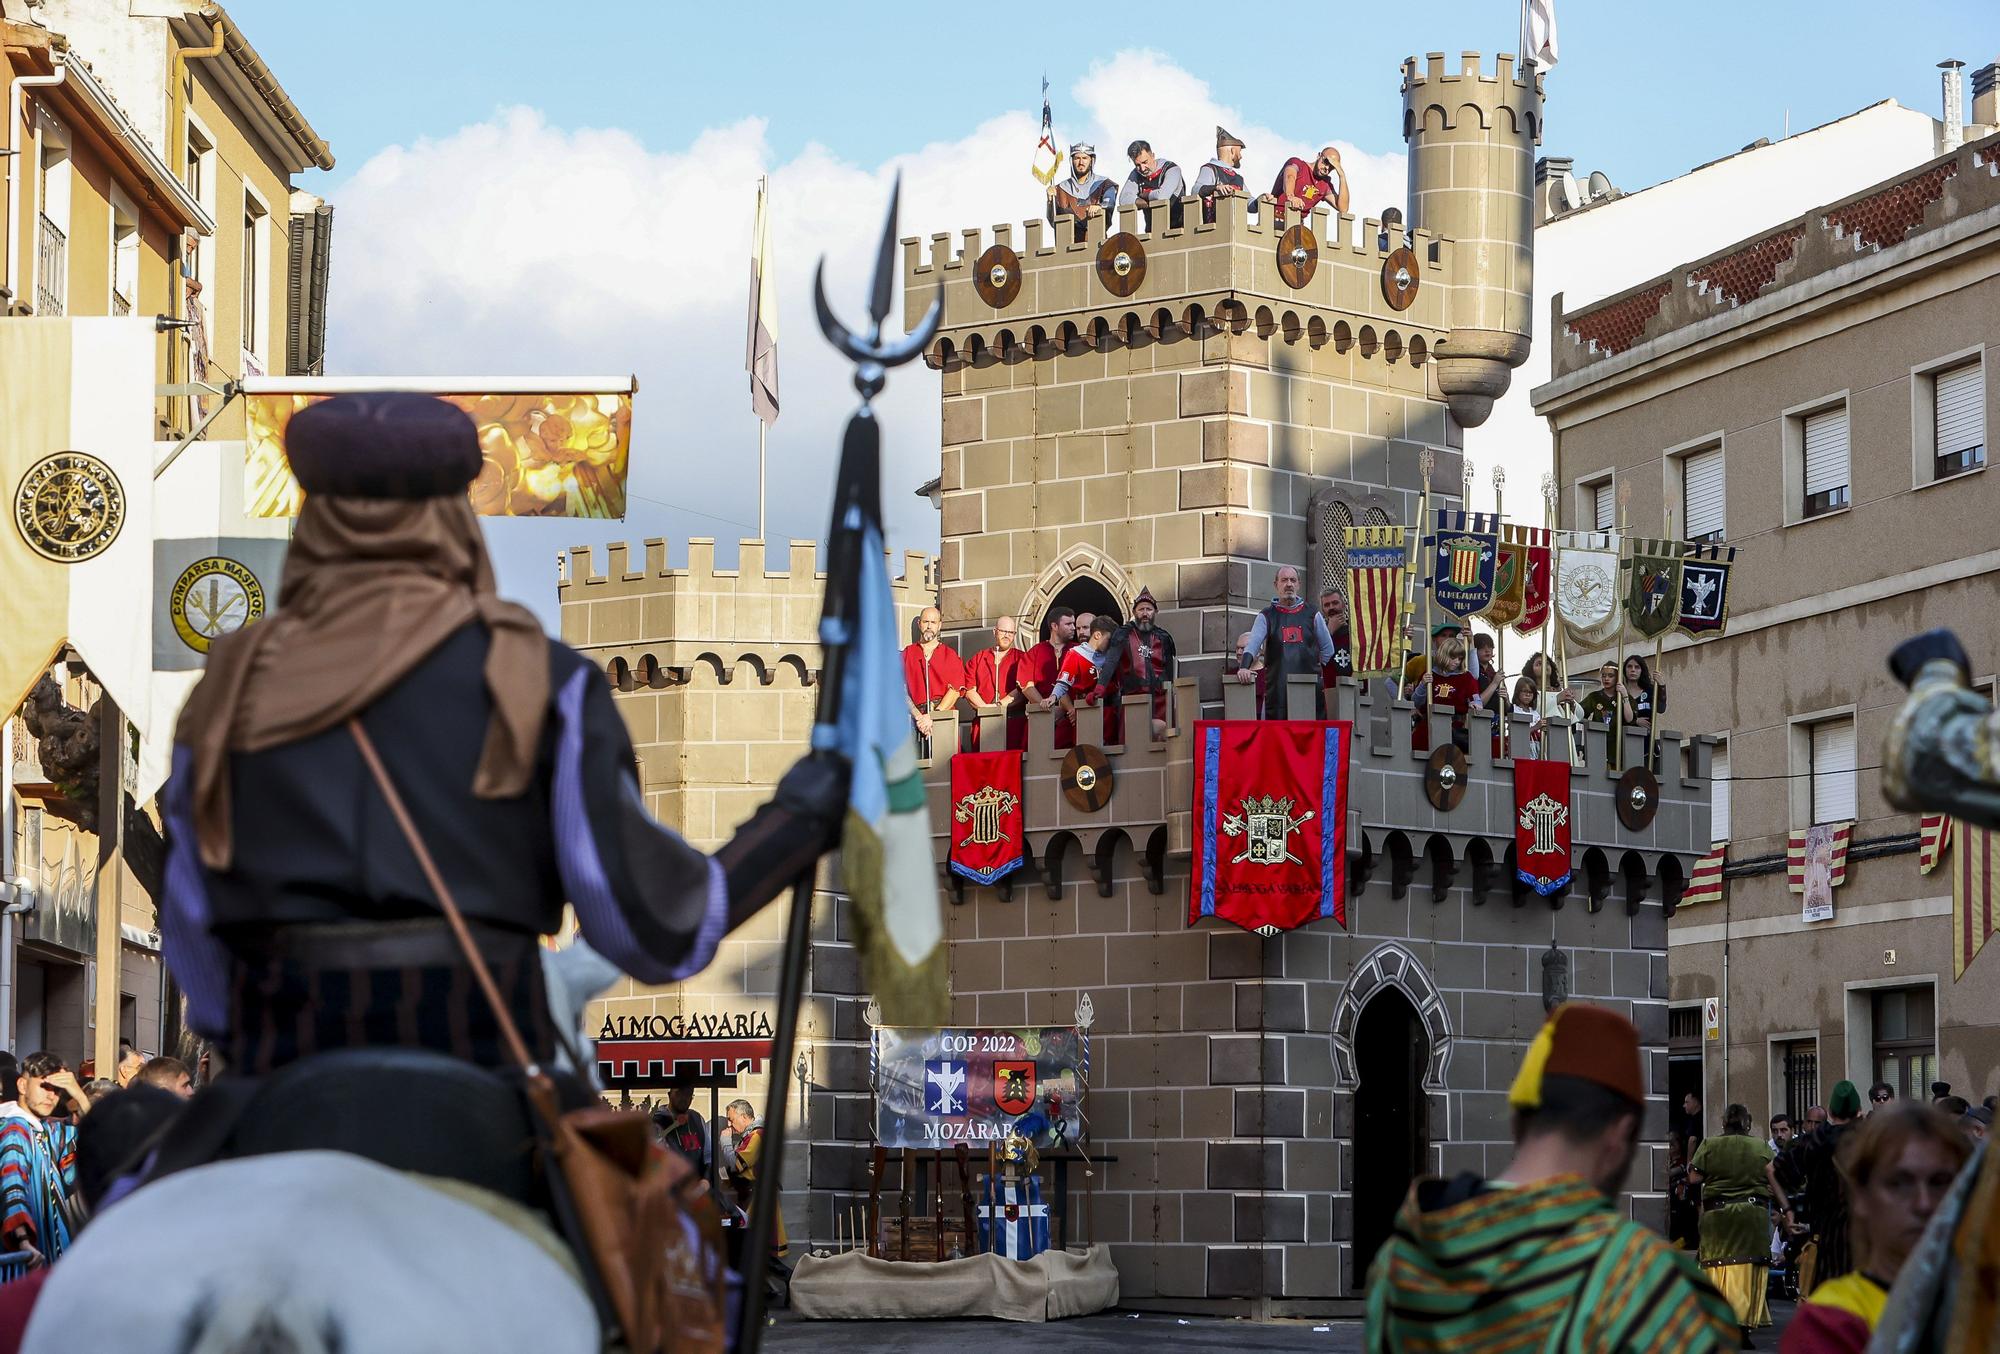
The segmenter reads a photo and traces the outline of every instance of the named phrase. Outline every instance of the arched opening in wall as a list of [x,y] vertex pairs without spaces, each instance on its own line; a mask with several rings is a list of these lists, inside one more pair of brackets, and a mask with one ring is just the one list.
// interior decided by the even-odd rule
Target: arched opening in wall
[[[1050,610],[1059,605],[1069,607],[1078,614],[1109,615],[1116,624],[1124,620],[1118,600],[1105,585],[1093,577],[1079,576],[1071,580],[1051,599]],[[1044,617],[1036,617],[1036,629],[1039,634]],[[1077,638],[1080,643],[1086,636],[1080,631]]]
[[1358,1284],[1393,1229],[1395,1215],[1428,1155],[1428,1113],[1422,1082],[1430,1056],[1429,1038],[1417,1009],[1398,988],[1384,984],[1367,1002],[1358,1016],[1353,1040],[1357,1085],[1354,1098],[1353,1271]]

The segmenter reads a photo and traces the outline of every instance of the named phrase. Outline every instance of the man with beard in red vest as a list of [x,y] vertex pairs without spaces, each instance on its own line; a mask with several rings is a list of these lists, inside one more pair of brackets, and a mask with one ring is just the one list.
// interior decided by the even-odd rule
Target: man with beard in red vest
[[[1277,595],[1272,604],[1258,614],[1239,659],[1238,681],[1247,684],[1255,681],[1254,657],[1261,654],[1269,680],[1261,716],[1266,719],[1293,718],[1288,709],[1287,678],[1296,674],[1313,678],[1316,688],[1323,668],[1334,656],[1334,643],[1321,614],[1307,605],[1300,595],[1299,571],[1292,565],[1281,566],[1276,575]],[[1299,711],[1297,718],[1316,718],[1313,712]]]

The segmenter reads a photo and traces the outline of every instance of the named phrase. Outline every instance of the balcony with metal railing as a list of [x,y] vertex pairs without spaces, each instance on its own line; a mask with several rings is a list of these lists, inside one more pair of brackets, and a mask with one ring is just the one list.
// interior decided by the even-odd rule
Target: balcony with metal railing
[[66,236],[63,230],[45,214],[38,214],[39,223],[36,260],[36,292],[35,313],[44,316],[59,316],[65,313],[66,285]]
[[111,299],[111,307],[113,316],[129,316],[131,312],[131,301],[125,296],[114,289]]

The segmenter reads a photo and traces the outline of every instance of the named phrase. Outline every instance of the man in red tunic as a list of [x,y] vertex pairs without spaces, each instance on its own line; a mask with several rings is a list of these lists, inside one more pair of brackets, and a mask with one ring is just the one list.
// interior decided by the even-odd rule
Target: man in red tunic
[[1035,708],[1047,710],[1054,706],[1053,689],[1058,676],[1063,652],[1075,638],[1075,619],[1073,609],[1057,605],[1044,618],[1041,641],[1027,651],[1021,676],[1022,691],[1027,703]]
[[1174,637],[1155,623],[1158,607],[1149,589],[1142,589],[1133,604],[1133,621],[1115,630],[1110,645],[1112,661],[1108,679],[1106,738],[1113,743],[1124,742],[1122,700],[1126,695],[1144,693],[1151,695],[1152,730],[1155,740],[1164,739],[1168,726],[1168,691],[1175,674],[1177,655]]
[[909,645],[903,652],[906,693],[919,743],[919,757],[928,759],[931,755],[932,715],[951,710],[968,688],[964,665],[955,650],[941,644],[941,614],[935,607],[925,607],[919,617],[920,642]]
[[[1002,705],[1007,716],[1006,745],[1009,750],[1024,750],[1026,739],[1026,699],[1022,693],[1022,680],[1027,673],[1026,656],[1016,648],[1017,624],[1012,616],[1001,616],[994,624],[994,647],[975,655],[968,666],[971,692],[983,709]],[[979,748],[979,730],[976,724],[972,726],[969,742],[972,751]]]
[[[1346,213],[1350,199],[1348,181],[1337,149],[1329,145],[1322,149],[1311,164],[1298,157],[1288,159],[1275,180],[1271,193],[1282,213],[1291,212],[1307,215],[1323,202],[1330,203],[1335,213]],[[1337,187],[1333,181],[1336,175],[1339,181]]]

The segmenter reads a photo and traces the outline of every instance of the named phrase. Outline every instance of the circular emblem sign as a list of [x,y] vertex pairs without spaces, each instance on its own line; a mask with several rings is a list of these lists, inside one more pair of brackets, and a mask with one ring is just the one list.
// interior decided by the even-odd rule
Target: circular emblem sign
[[238,561],[220,555],[198,560],[179,575],[171,592],[169,604],[174,628],[181,640],[193,651],[207,655],[214,640],[260,618],[267,608],[264,589],[252,571]]
[[48,456],[30,466],[18,486],[14,508],[16,525],[27,544],[43,557],[60,562],[78,562],[100,554],[114,542],[124,525],[127,507],[124,491],[112,469],[100,459],[79,451],[62,451]]
[[1278,248],[1278,266],[1281,277],[1290,288],[1297,289],[1303,287],[1310,281],[1316,271],[1318,252],[1316,238],[1312,230],[1302,222],[1288,228],[1281,238]]
[[1102,285],[1115,296],[1126,297],[1137,291],[1143,281],[1146,270],[1146,252],[1137,236],[1129,232],[1119,232],[1106,239],[1097,253],[1095,267]]
[[975,289],[984,303],[993,308],[1003,308],[1012,303],[1019,293],[1023,281],[1019,256],[1007,245],[995,244],[984,251],[975,262],[973,272]]
[[1632,767],[1623,773],[1617,781],[1615,808],[1621,822],[1629,831],[1642,832],[1649,826],[1657,812],[1659,797],[1658,781],[1651,771],[1644,767]]
[[1114,776],[1110,763],[1100,748],[1088,745],[1080,745],[1070,750],[1063,763],[1061,781],[1064,796],[1073,807],[1084,812],[1095,812],[1107,805],[1113,790]]
[[1395,250],[1384,261],[1382,272],[1382,285],[1385,298],[1392,307],[1399,311],[1407,309],[1414,302],[1420,286],[1418,261],[1412,250],[1405,246]]

